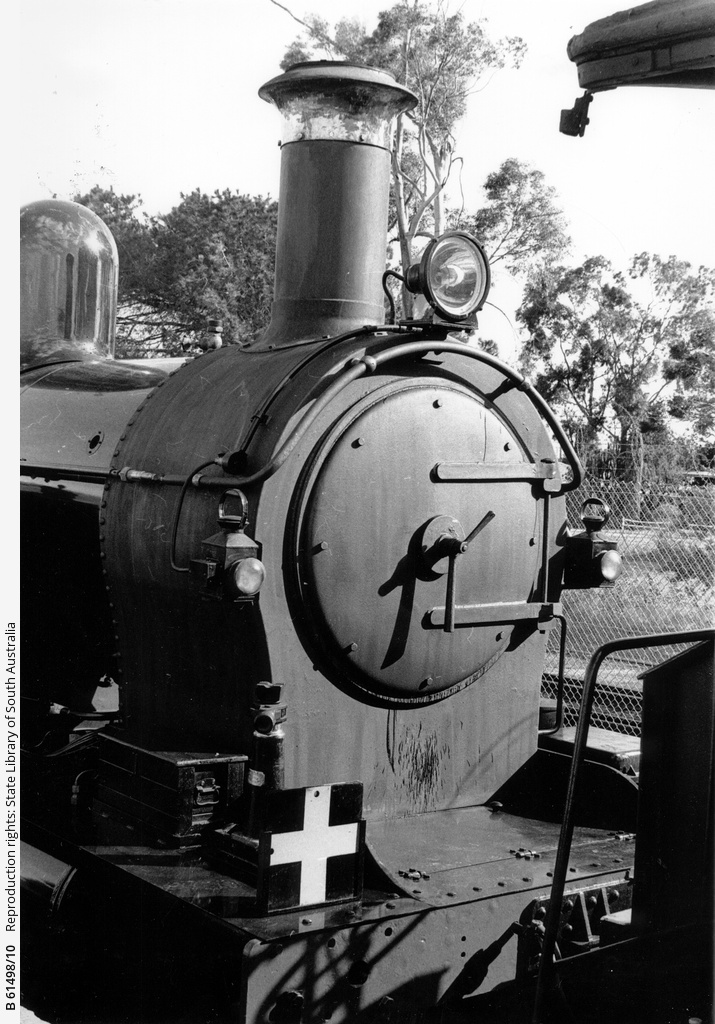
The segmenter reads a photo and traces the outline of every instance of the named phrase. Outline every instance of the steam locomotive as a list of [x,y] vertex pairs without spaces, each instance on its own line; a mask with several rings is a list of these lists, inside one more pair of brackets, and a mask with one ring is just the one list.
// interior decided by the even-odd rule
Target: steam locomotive
[[[478,240],[454,231],[433,240],[403,282],[428,310],[422,318],[387,324],[383,296],[392,121],[416,99],[383,71],[329,62],[298,64],[259,91],[284,117],[275,293],[271,322],[257,340],[177,361],[113,359],[117,250],[100,218],[80,206],[53,200],[30,204],[22,213],[22,288],[23,895],[25,978],[31,1006],[77,1021],[100,1011],[114,1020],[358,1021],[457,1020],[467,1008],[479,1020],[527,1020],[531,1003],[555,1020],[576,996],[592,1010],[615,953],[655,935],[670,958],[674,942],[661,910],[666,905],[689,957],[708,931],[701,874],[712,849],[712,816],[663,892],[659,866],[669,847],[636,785],[639,741],[592,729],[590,738],[562,727],[560,706],[539,706],[547,633],[565,626],[559,599],[564,588],[612,587],[621,569],[615,542],[602,535],[607,513],[600,501],[585,502],[582,531],[566,525],[565,494],[583,482],[578,458],[554,414],[522,375],[475,345],[474,326],[489,289],[489,263]],[[668,712],[678,754],[690,728],[702,737],[701,766],[690,780],[697,798],[680,822],[704,826],[713,757],[706,710],[713,637],[697,634],[699,643],[665,672],[693,680],[685,713]],[[648,682],[651,742],[663,744],[663,684],[657,670]],[[633,879],[633,833],[651,828],[648,854]],[[642,778],[660,771],[643,744]],[[701,970],[686,997],[704,999]]]

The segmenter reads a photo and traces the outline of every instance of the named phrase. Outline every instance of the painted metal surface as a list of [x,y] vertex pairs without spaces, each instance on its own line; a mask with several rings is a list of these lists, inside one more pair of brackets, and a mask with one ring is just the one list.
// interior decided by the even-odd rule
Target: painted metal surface
[[[244,943],[242,959],[231,982],[242,992],[235,1018],[252,1022],[275,1018],[299,992],[309,1018],[351,1021],[390,1010],[416,1020],[411,1014],[437,1005],[445,1009],[473,990],[483,994],[516,978],[517,941],[507,941],[494,961],[475,969],[487,948],[548,895],[549,877],[534,876],[534,865],[498,848],[504,840],[526,847],[534,838],[535,823],[513,818],[499,835],[490,827],[492,844],[482,843],[482,853],[499,858],[500,877],[484,874],[484,865],[472,865],[473,880],[482,882],[465,897],[459,893],[437,905],[427,905],[422,898],[366,891],[364,899],[337,907],[323,906],[269,916],[255,915],[254,889],[216,870],[196,853],[190,854],[127,846],[86,847],[82,863],[87,869],[96,857],[103,867],[93,869],[104,885],[120,884],[129,892],[127,876],[140,883],[143,903],[149,907],[161,898],[165,913],[170,913],[167,896],[176,906],[171,918],[178,923],[179,904],[223,929],[227,942]],[[579,834],[576,855],[583,861],[572,875],[565,897],[577,899],[585,884],[613,888],[632,864],[612,838],[586,830]],[[553,853],[558,827],[541,825],[539,838],[546,858]],[[594,870],[587,858],[594,859],[594,848],[600,858]]]
[[577,64],[579,83],[583,88],[595,91],[627,85],[661,85],[715,88],[715,14],[711,0],[656,0],[618,12],[589,24],[581,34],[573,37],[568,43],[568,57]]
[[637,880],[633,901],[633,921],[638,930],[661,930],[678,925],[689,926],[700,919],[713,935],[713,887],[715,876],[715,860],[712,818],[715,783],[715,696],[713,664],[713,633],[709,642],[700,643],[643,674],[642,745],[636,855]]
[[20,846],[21,863],[20,882],[23,901],[23,909],[27,909],[28,902],[38,906],[49,916],[59,905],[77,870],[71,865],[28,843],[21,841]]
[[21,375],[20,438],[22,571],[20,580],[22,613],[25,623],[41,624],[42,643],[34,630],[26,629],[23,638],[23,696],[27,699],[23,725],[25,742],[36,740],[34,720],[38,715],[40,735],[44,735],[44,713],[52,700],[74,709],[90,710],[92,697],[101,680],[111,680],[116,664],[111,618],[102,572],[99,544],[100,508],[104,483],[116,444],[144,399],[158,383],[166,379],[170,367],[139,367],[109,360],[59,363],[27,370]]
[[[257,914],[254,887],[218,869],[197,850],[191,852],[126,845],[96,845],[83,848],[94,857],[213,915],[231,927],[265,942],[365,922],[388,921],[397,917],[422,917],[441,908],[469,907],[476,913],[480,904],[516,895],[521,909],[527,906],[537,890],[549,892],[559,829],[557,824],[504,815],[497,824],[487,822],[481,838],[476,833],[491,812],[484,808],[473,808],[454,812],[441,812],[422,823],[422,851],[416,848],[419,822],[405,829],[387,825],[381,834],[404,835],[406,844],[399,857],[407,864],[411,857],[429,874],[423,856],[440,859],[437,848],[424,849],[424,824],[434,825],[444,849],[443,867],[436,866],[435,878],[407,879],[394,870],[394,893],[366,890],[361,901],[293,910],[268,916]],[[601,885],[633,868],[633,848],[605,831],[577,829],[568,886],[580,888],[588,878]],[[457,868],[465,859],[458,847],[473,850],[472,864]],[[436,876],[440,871],[454,883],[457,888],[448,890]],[[455,828],[470,817],[463,836]],[[455,881],[457,870],[463,870],[464,886]]]
[[279,212],[276,245],[276,271],[271,323],[254,348],[292,344],[301,339],[319,339],[368,324],[384,322],[384,303],[381,280],[384,271],[390,160],[387,150],[367,145],[317,140],[294,143],[285,147],[282,153]]
[[[244,949],[240,1013],[249,1021],[281,1019],[280,1014],[293,1007],[294,1019],[329,1020],[333,1022],[394,1021],[422,1022],[437,1018],[446,1021],[471,1020],[469,1004],[459,1005],[464,995],[489,993],[515,979],[517,942],[506,935],[538,890],[527,897],[522,893],[505,895],[496,900],[461,905],[420,914],[371,920],[367,918],[353,928],[340,927],[324,932],[296,932],[288,941],[248,942]],[[497,946],[496,958],[490,963],[486,955],[493,943]],[[500,953],[497,948],[506,939]]]
[[492,508],[498,508],[497,518],[457,562],[459,604],[487,595],[494,601],[527,600],[535,587],[538,565],[539,515],[528,483],[458,483],[448,488],[435,483],[432,468],[446,457],[496,459],[523,465],[527,458],[510,429],[467,388],[418,380],[398,382],[375,389],[340,419],[317,454],[298,516],[294,557],[299,567],[300,607],[340,668],[362,691],[414,702],[478,679],[507,647],[513,627],[508,624],[498,630],[483,626],[451,636],[425,627],[424,620],[434,606],[445,603],[446,580],[419,557],[418,544],[430,519],[450,515],[463,524],[462,537]]
[[137,408],[155,386],[165,379],[175,366],[173,360],[167,370],[155,365],[147,368],[112,360],[95,360],[86,362],[58,363],[51,367],[34,368],[21,376],[20,466],[37,467],[37,479],[43,479],[42,469],[68,471],[64,481],[70,480],[72,470],[87,470],[107,473],[115,446]]
[[[554,873],[558,828],[556,823],[518,817],[481,806],[435,812],[417,817],[387,820],[374,825],[371,831],[371,848],[376,858],[395,883],[417,899],[433,906],[444,906],[476,898],[483,898],[530,887],[549,886]],[[568,883],[583,876],[622,871],[632,865],[633,853],[614,834],[580,827],[576,833],[568,868]]]
[[[119,649],[127,740],[156,749],[198,748],[247,751],[251,742],[250,694],[258,681],[282,682],[291,717],[286,733],[286,786],[364,780],[367,820],[484,801],[535,750],[542,635],[537,621],[520,625],[508,652],[472,686],[451,696],[449,708],[425,702],[419,712],[377,706],[379,700],[367,691],[358,700],[339,664],[320,664],[327,645],[318,642],[295,583],[297,544],[291,510],[305,509],[309,517],[317,499],[309,478],[326,437],[366,403],[372,407],[370,436],[380,437],[380,458],[361,462],[353,500],[341,524],[353,534],[354,552],[371,550],[379,533],[392,562],[379,584],[392,577],[410,536],[435,512],[448,512],[456,499],[468,528],[473,524],[470,496],[480,505],[477,483],[430,483],[421,447],[435,447],[435,461],[483,454],[485,409],[490,409],[487,445],[509,438],[517,460],[555,458],[546,428],[532,402],[497,369],[460,356],[459,350],[385,363],[385,370],[348,383],[312,422],[276,473],[246,488],[251,535],[260,546],[267,575],[256,606],[240,609],[199,602],[186,574],[173,571],[168,560],[179,488],[160,484],[144,486],[113,479],[107,487],[103,545]],[[301,347],[267,354],[225,350],[202,357],[155,390],[120,445],[114,464],[185,478],[219,451],[245,450],[246,473],[267,463],[344,365],[366,353],[361,336],[308,354]],[[540,482],[489,482],[485,487],[528,491],[520,520],[504,509],[498,548],[511,528],[536,527],[523,541],[535,537],[536,586],[540,593],[548,578],[560,576],[563,499],[549,497],[554,512],[548,525],[539,510],[544,492]],[[176,535],[175,564],[185,566],[213,531],[220,493],[187,491]],[[391,448],[389,402],[371,401],[385,389],[394,391],[398,420],[409,413],[414,429]],[[404,476],[419,478],[428,505],[422,509],[389,479],[398,463]],[[369,648],[381,623],[369,607],[358,607],[355,622]],[[413,396],[433,394],[450,402],[425,417],[410,405]],[[369,480],[376,472],[380,479],[380,520],[375,519]],[[400,335],[373,340],[370,352],[388,351]],[[503,587],[494,562],[489,587]],[[456,646],[468,650],[461,632],[455,631]],[[442,412],[456,417],[454,428],[440,418]],[[361,454],[346,441],[345,458]],[[433,581],[442,600],[446,582]],[[351,599],[339,588],[336,605]],[[428,631],[409,632],[409,644]],[[467,573],[464,586],[476,586]]]

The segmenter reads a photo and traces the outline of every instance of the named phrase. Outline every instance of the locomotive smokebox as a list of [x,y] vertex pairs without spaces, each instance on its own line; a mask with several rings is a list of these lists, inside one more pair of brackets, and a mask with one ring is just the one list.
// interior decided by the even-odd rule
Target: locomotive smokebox
[[385,266],[392,124],[397,115],[416,106],[417,98],[384,71],[339,62],[322,61],[297,64],[262,87],[258,95],[277,106],[283,116],[282,153],[273,317],[257,348],[307,342],[384,321],[382,279]]

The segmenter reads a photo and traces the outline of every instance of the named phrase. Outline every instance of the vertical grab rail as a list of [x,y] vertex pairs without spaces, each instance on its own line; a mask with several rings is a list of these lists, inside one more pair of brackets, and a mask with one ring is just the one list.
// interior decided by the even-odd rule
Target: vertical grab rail
[[700,629],[663,634],[658,634],[616,639],[598,647],[590,659],[585,675],[577,725],[563,820],[560,833],[549,905],[544,927],[544,934],[535,993],[532,1024],[541,1024],[542,1010],[545,996],[555,974],[554,956],[558,926],[574,829],[575,794],[579,771],[583,763],[598,670],[607,656],[618,651],[704,641],[715,637],[715,629]]
[[561,623],[559,647],[559,656],[556,709],[555,714],[555,725],[551,728],[539,730],[539,736],[547,736],[556,733],[562,728],[564,719],[565,667],[567,632],[567,620],[563,614],[556,614],[552,617]]

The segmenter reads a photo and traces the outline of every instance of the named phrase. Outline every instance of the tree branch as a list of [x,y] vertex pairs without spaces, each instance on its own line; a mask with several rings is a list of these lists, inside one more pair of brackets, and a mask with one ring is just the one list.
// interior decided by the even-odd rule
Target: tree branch
[[[276,0],[270,0],[274,5],[281,9],[291,17],[295,21],[306,29],[310,35],[314,37],[315,35],[314,27],[297,16],[287,7]],[[335,42],[326,36],[327,41],[330,42],[333,47],[335,47]]]

